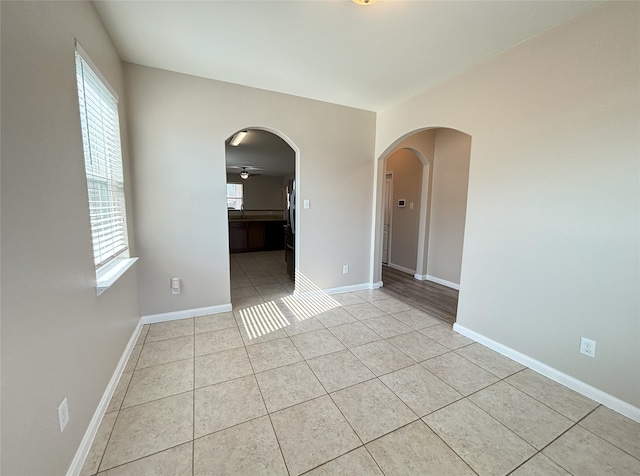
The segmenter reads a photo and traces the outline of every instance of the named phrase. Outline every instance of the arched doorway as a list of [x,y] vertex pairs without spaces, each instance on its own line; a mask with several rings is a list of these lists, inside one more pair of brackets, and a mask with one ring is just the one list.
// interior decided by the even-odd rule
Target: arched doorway
[[[411,213],[410,200],[402,201],[394,183],[394,196],[393,211],[412,217],[410,226],[405,227],[405,231],[413,235],[404,237],[403,244],[404,263],[393,262],[393,245],[387,265],[391,268],[419,281],[428,281],[456,291],[460,289],[460,282],[470,155],[471,137],[463,132],[446,128],[427,128],[408,133],[393,143],[378,159],[375,247],[373,262],[373,282],[383,283],[383,252],[385,241],[385,215],[389,206],[386,193],[389,173],[397,174],[389,168],[389,163],[400,163],[397,159],[408,161],[413,157],[414,166],[411,172],[415,183],[420,175],[419,203],[414,203],[414,209],[419,209],[417,213]],[[451,296],[447,296],[448,304],[441,306],[447,310],[437,317],[453,322],[457,308],[457,291],[454,305],[450,304]],[[391,227],[392,242],[397,239],[397,227]]]
[[295,191],[299,186],[296,177],[299,164],[299,150],[283,133],[263,127],[247,127],[229,136],[225,143],[225,148],[230,266],[231,300],[234,309],[250,306],[293,292],[295,284],[295,274],[299,261],[300,230],[297,210],[295,206]]

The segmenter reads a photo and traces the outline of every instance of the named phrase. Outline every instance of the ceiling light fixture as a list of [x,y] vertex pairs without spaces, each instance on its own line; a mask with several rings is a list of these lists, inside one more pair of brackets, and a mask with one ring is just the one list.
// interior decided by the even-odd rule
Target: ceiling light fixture
[[243,167],[243,169],[241,173],[240,174],[241,179],[245,179],[244,180],[248,179],[249,175],[249,173],[245,170],[247,169]]
[[233,136],[229,144],[234,147],[239,145],[248,133],[247,131],[239,131]]
[[363,5],[364,6],[373,4],[377,2],[377,0],[353,0],[353,2],[359,5]]

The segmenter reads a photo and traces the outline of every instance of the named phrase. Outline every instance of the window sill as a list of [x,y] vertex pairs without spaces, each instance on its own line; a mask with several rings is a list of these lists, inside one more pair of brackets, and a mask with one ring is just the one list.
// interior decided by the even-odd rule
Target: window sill
[[97,270],[96,275],[97,279],[96,286],[96,292],[98,296],[105,292],[108,289],[139,259],[135,257],[133,258],[115,259],[107,265]]

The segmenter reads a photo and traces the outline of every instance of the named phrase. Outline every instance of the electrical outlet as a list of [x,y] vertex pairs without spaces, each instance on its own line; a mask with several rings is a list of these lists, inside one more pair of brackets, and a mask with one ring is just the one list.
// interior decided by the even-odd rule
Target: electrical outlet
[[63,432],[65,428],[69,421],[69,414],[67,398],[66,396],[58,408],[59,423],[60,427],[60,431]]
[[580,353],[588,356],[594,358],[596,349],[596,341],[583,337],[581,337],[580,348]]
[[174,277],[172,278],[171,279],[171,286],[172,294],[176,295],[181,293],[180,284],[180,278],[178,277]]
[[348,274],[349,272],[349,265],[343,265],[343,274]]

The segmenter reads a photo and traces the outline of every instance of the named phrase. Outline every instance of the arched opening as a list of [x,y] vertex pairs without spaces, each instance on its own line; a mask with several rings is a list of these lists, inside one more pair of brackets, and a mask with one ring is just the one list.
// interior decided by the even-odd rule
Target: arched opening
[[[455,322],[462,258],[470,156],[471,136],[457,130],[445,128],[427,128],[408,133],[393,143],[378,159],[376,223],[373,269],[373,282],[385,285],[388,292],[396,290],[406,297],[409,289],[415,289],[414,305],[446,321]],[[419,287],[415,281],[426,282]],[[389,189],[393,191],[391,201]]]
[[296,179],[299,162],[299,150],[286,136],[277,131],[262,127],[249,127],[235,132],[226,139],[225,146],[231,295],[231,301],[234,309],[256,305],[293,292],[295,285],[295,273],[299,262],[300,230],[295,198],[299,185]]

